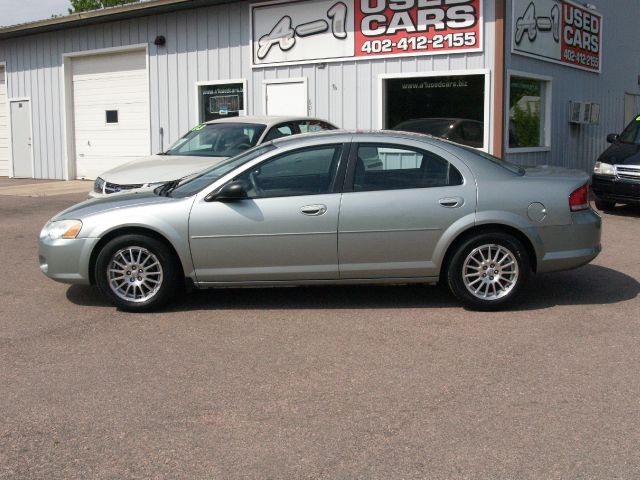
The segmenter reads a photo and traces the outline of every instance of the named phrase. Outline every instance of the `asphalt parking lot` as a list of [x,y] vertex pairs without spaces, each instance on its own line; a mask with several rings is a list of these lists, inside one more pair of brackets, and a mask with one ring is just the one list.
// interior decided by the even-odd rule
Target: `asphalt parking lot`
[[443,288],[422,286],[223,290],[193,293],[167,312],[133,315],[114,310],[92,288],[62,286],[43,277],[37,265],[37,234],[48,217],[83,198],[83,194],[37,198],[0,195],[0,366],[0,478],[36,479],[125,478],[228,479],[232,478],[431,479],[627,479],[640,477],[640,253],[640,210],[624,209],[604,216],[603,253],[590,265],[574,271],[537,277],[529,284],[517,308],[508,312],[478,313],[463,310]]

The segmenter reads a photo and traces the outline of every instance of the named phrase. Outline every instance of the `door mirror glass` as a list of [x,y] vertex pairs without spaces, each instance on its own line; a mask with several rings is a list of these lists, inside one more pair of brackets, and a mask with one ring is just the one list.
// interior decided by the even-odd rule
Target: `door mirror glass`
[[618,141],[619,139],[619,135],[617,134],[608,134],[606,138],[606,141],[609,143],[614,143]]
[[246,186],[244,181],[234,181],[225,185],[217,192],[212,193],[205,198],[205,201],[222,201],[220,202],[240,200],[248,198]]

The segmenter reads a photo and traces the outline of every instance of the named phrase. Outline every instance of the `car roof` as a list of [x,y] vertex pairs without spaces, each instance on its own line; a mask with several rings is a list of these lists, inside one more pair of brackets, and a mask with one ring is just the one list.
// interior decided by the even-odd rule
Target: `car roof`
[[356,142],[361,141],[371,141],[382,140],[391,138],[421,141],[434,144],[441,143],[451,144],[451,142],[426,134],[410,132],[390,130],[332,130],[330,131],[321,131],[279,138],[271,142],[275,145],[284,147],[291,143],[297,143],[307,141],[311,141],[318,138],[325,139],[329,141],[338,141],[345,142],[352,141]]
[[333,125],[332,123],[322,119],[309,117],[293,116],[238,116],[236,117],[222,118],[206,122],[207,124],[226,123],[264,124],[268,127],[281,123],[296,121],[315,121],[324,122]]

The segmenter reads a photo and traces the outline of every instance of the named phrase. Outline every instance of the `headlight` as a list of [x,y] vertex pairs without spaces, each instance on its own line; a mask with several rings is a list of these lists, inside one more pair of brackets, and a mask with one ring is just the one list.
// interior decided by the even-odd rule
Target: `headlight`
[[97,193],[103,193],[104,189],[105,181],[101,178],[99,177],[95,179],[94,186],[94,191]]
[[609,176],[615,176],[615,167],[612,165],[607,163],[601,162],[596,162],[594,168],[594,173],[598,175]]
[[55,221],[47,223],[41,232],[40,237],[41,239],[48,238],[52,240],[56,240],[61,238],[66,239],[73,239],[77,237],[83,225],[81,221],[77,220],[63,220],[61,221]]

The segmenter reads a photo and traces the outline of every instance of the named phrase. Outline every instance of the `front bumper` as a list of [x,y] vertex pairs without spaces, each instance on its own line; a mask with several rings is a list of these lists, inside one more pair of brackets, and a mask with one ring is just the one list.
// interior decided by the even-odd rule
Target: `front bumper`
[[99,238],[84,238],[51,240],[47,238],[43,239],[39,239],[39,262],[41,271],[48,277],[58,282],[72,284],[82,284],[86,285],[90,284],[90,274],[89,272],[91,253],[96,245],[100,240]]
[[592,177],[592,191],[598,200],[634,205],[640,205],[640,182],[629,180],[620,179],[615,177],[606,177],[594,174]]

